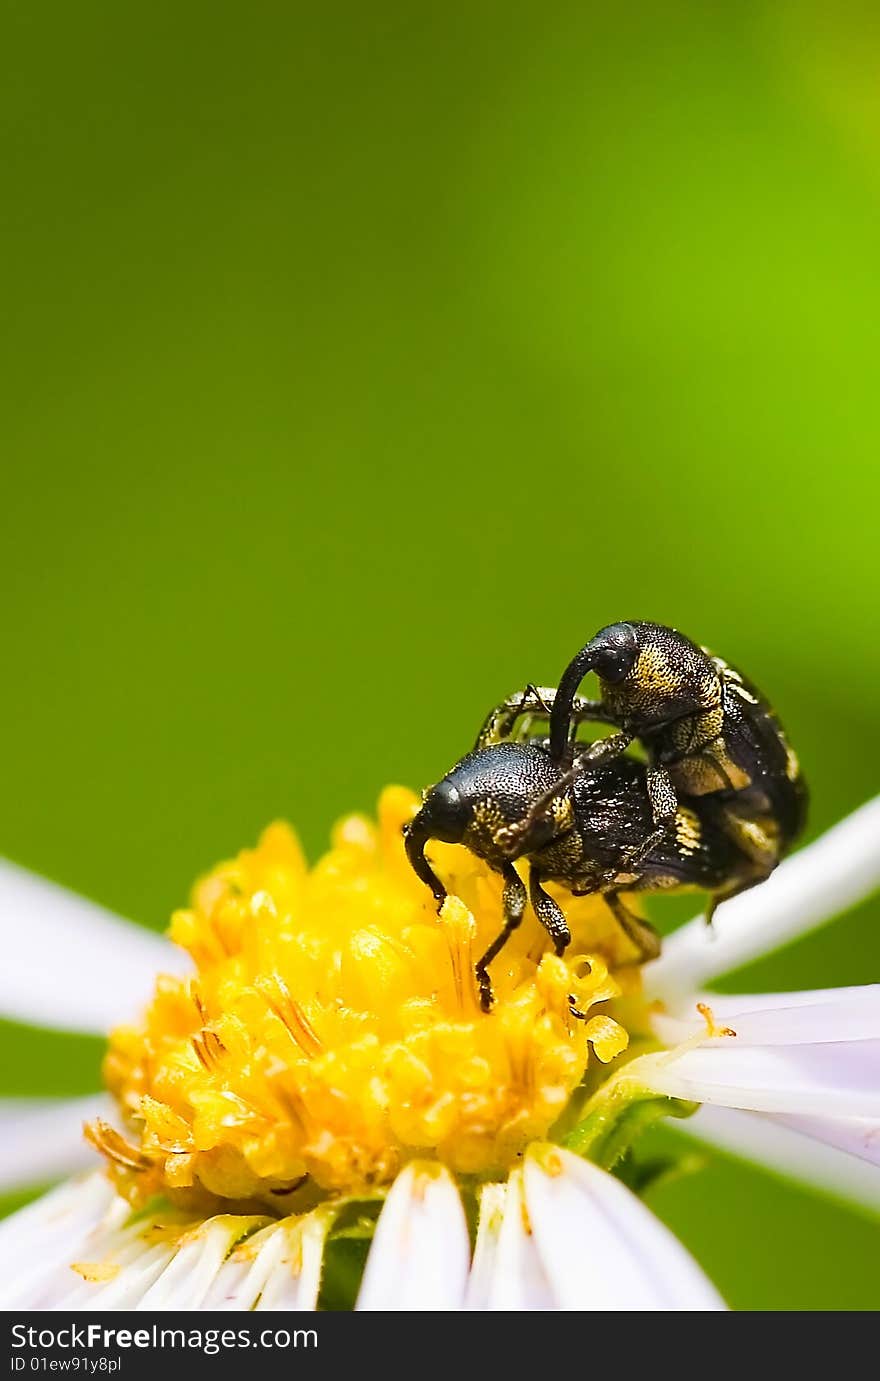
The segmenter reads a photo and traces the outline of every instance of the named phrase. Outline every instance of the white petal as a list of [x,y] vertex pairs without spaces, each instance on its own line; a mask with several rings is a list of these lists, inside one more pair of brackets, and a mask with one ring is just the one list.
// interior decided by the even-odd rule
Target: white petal
[[835,1121],[817,1118],[783,1118],[722,1107],[703,1106],[695,1115],[676,1127],[677,1131],[739,1157],[747,1159],[784,1177],[825,1192],[851,1205],[866,1209],[880,1217],[880,1122]]
[[735,1011],[754,1012],[768,1008],[806,1006],[823,1006],[844,999],[870,998],[880,985],[869,984],[811,990],[800,990],[752,994],[723,994],[708,990],[702,994],[689,994],[672,1004],[675,1010],[694,1007],[696,1001],[703,1001],[722,1014]]
[[177,1240],[172,1232],[153,1233],[154,1223],[143,1218],[130,1222],[130,1207],[114,1195],[114,1201],[100,1221],[81,1239],[65,1241],[62,1249],[40,1263],[39,1271],[18,1303],[23,1307],[56,1310],[193,1310],[201,1307],[229,1252],[240,1238],[253,1229],[258,1219],[229,1217],[214,1218]]
[[[740,1044],[779,1045],[880,1040],[880,984],[851,988],[762,995],[726,995],[704,994],[701,1001],[710,1008],[715,1024],[731,1026]],[[660,1039],[671,1047],[707,1030],[705,1020],[697,1010],[695,1001],[681,1001],[673,1012],[659,1012],[652,1017],[652,1024]]]
[[299,1219],[288,1219],[259,1228],[258,1220],[223,1215],[207,1222],[193,1240],[183,1242],[153,1286],[134,1306],[141,1310],[160,1309],[215,1310],[224,1311],[279,1310],[314,1311],[317,1306],[325,1238],[332,1216],[320,1209]]
[[96,1117],[112,1120],[113,1107],[110,1099],[104,1094],[74,1100],[52,1099],[0,1099],[0,1191],[41,1184],[96,1164],[96,1152],[83,1139],[82,1124]]
[[866,1161],[880,1169],[880,1119],[844,1119],[836,1120],[814,1117],[784,1115],[775,1120],[802,1135],[820,1141],[829,1146],[845,1152],[849,1155]]
[[283,1248],[281,1256],[269,1275],[263,1288],[255,1309],[265,1311],[316,1311],[319,1295],[326,1235],[333,1218],[332,1213],[317,1209],[291,1227],[282,1224],[276,1231],[282,1236]]
[[481,1311],[488,1308],[491,1286],[496,1273],[501,1229],[507,1194],[507,1185],[499,1183],[490,1183],[482,1186],[479,1193],[479,1214],[476,1241],[466,1295],[465,1308],[472,1311]]
[[620,1181],[591,1163],[558,1148],[544,1147],[527,1152],[524,1173],[527,1215],[546,1274],[550,1281],[558,1309],[601,1311],[712,1311],[725,1309],[720,1296],[682,1245]]
[[0,1260],[15,1262],[15,1272],[0,1280],[0,1310],[16,1308],[47,1308],[58,1293],[69,1284],[71,1262],[96,1258],[92,1254],[92,1243],[110,1226],[115,1230],[128,1215],[129,1210],[102,1173],[70,1181],[0,1223]]
[[333,1215],[322,1208],[301,1218],[268,1225],[265,1218],[220,1214],[194,1228],[175,1228],[173,1219],[134,1217],[102,1173],[66,1183],[0,1225],[0,1260],[14,1263],[14,1270],[0,1288],[0,1309],[165,1311],[281,1309],[314,1310],[317,1305],[324,1240]]
[[135,1021],[148,1001],[158,972],[185,972],[191,967],[188,959],[168,941],[150,931],[118,918],[94,903],[10,863],[0,859],[0,939],[4,961],[0,973],[0,1014],[22,1022],[61,1029],[102,1034],[118,1023]]
[[[502,1220],[497,1228],[497,1243],[491,1268],[486,1264],[481,1267],[483,1277],[476,1287],[485,1297],[484,1308],[494,1311],[517,1312],[544,1312],[558,1309],[558,1305],[526,1214],[522,1169],[516,1169],[509,1176]],[[468,1308],[476,1307],[469,1298]]]
[[429,1163],[410,1163],[398,1177],[388,1195],[378,1221],[356,1307],[360,1311],[437,1311],[462,1309],[464,1301],[470,1252],[467,1227],[461,1200],[452,1178],[442,1167]]
[[266,1282],[283,1257],[286,1243],[284,1234],[274,1226],[262,1230],[230,1255],[220,1269],[204,1301],[203,1308],[207,1310],[229,1311],[234,1310],[253,1310],[261,1296]]
[[197,1231],[192,1238],[182,1244],[156,1281],[133,1307],[137,1311],[195,1310],[201,1308],[213,1285],[218,1272],[235,1245],[253,1225],[254,1221],[230,1215],[209,1219]]
[[87,1257],[79,1254],[79,1263],[106,1266],[113,1272],[107,1280],[89,1280],[78,1274],[69,1259],[52,1279],[45,1283],[48,1288],[43,1298],[51,1301],[45,1307],[61,1311],[105,1311],[134,1309],[150,1287],[173,1258],[176,1248],[168,1243],[149,1244],[143,1237],[143,1223],[137,1225],[108,1230],[92,1239]]
[[869,896],[880,884],[880,797],[875,798],[782,864],[767,881],[721,906],[710,929],[699,916],[665,939],[661,956],[644,967],[643,974],[650,996],[670,997],[699,989],[712,979],[773,950],[820,925]]
[[836,1044],[749,1046],[729,1037],[702,1047],[672,1054],[643,1056],[626,1070],[656,1092],[687,1100],[765,1112],[838,1118],[880,1118],[880,1041],[841,1042]]
[[86,1177],[80,1177],[66,1182],[0,1222],[0,1252],[8,1258],[17,1256],[22,1244],[30,1240],[44,1241],[66,1233],[73,1221],[81,1219],[93,1225],[100,1220],[115,1196],[112,1186],[102,1173],[96,1172]]

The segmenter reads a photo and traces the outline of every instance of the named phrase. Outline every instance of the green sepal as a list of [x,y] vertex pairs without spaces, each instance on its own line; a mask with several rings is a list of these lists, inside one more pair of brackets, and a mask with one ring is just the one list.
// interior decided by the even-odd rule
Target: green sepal
[[327,1236],[327,1241],[344,1239],[355,1240],[370,1240],[374,1233],[379,1212],[384,1201],[384,1195],[368,1199],[357,1198],[345,1201],[336,1212]]
[[589,1101],[580,1120],[561,1143],[568,1149],[611,1171],[644,1131],[665,1117],[686,1118],[697,1110],[698,1104],[658,1094],[644,1086],[624,1070],[599,1088]]
[[317,1310],[331,1312],[353,1312],[362,1279],[371,1238],[367,1236],[358,1237],[339,1235],[328,1239],[324,1248],[321,1283]]
[[384,1192],[378,1191],[368,1197],[360,1195],[338,1201],[332,1208],[332,1219],[328,1227],[323,1251],[320,1288],[317,1306],[319,1311],[338,1312],[351,1312],[354,1308],[361,1282],[367,1255],[375,1230],[376,1224],[385,1196]]

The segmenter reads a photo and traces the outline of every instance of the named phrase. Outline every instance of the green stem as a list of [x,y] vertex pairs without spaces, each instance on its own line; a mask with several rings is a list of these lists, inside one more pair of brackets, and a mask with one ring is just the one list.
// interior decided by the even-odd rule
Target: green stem
[[565,1147],[610,1171],[639,1136],[650,1126],[664,1117],[685,1118],[697,1110],[697,1104],[659,1094],[645,1086],[625,1069],[605,1083],[590,1100],[581,1119],[564,1140]]

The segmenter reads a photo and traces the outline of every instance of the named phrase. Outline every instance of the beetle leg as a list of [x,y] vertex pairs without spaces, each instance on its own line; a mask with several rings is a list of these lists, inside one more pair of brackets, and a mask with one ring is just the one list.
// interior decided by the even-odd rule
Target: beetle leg
[[678,806],[677,796],[668,773],[665,767],[652,765],[648,768],[647,779],[647,788],[655,825],[662,823],[668,824],[675,816]]
[[616,871],[622,874],[633,873],[663,840],[675,818],[678,806],[677,796],[666,769],[661,766],[650,766],[647,773],[647,787],[655,828],[641,843],[623,856]]
[[496,957],[511,935],[520,925],[525,909],[527,897],[525,886],[511,863],[507,862],[502,865],[500,870],[504,879],[504,887],[502,897],[504,924],[502,930],[475,965],[475,971],[482,1009],[485,1013],[491,1009],[493,998],[490,980],[487,971],[488,964]]
[[498,842],[507,854],[518,856],[531,851],[536,841],[537,825],[544,824],[553,802],[564,788],[570,785],[586,765],[612,761],[622,754],[632,741],[632,735],[621,732],[590,744],[575,757],[571,765],[560,777],[553,787],[538,798],[521,821],[498,831]]
[[[556,687],[539,687],[531,684],[523,690],[515,693],[490,711],[480,731],[475,747],[479,749],[513,737],[518,721],[525,715],[536,715],[541,718],[550,718],[557,694]],[[613,723],[602,704],[577,697],[574,703],[572,713],[572,726],[587,721]]]
[[[557,956],[561,956],[570,943],[571,934],[563,912],[559,906],[541,886],[540,872],[532,865],[530,869],[530,898],[535,914],[550,936]],[[568,994],[568,1002],[571,1015],[578,1020],[587,1020],[589,1015],[578,1008],[573,994]]]
[[[602,702],[591,700],[581,697],[575,697],[572,709],[572,729],[583,722],[594,722],[606,724],[610,726],[617,726],[617,720],[611,715]],[[557,692],[554,690],[552,700],[548,701],[548,707],[551,711],[555,702]]]
[[728,888],[710,895],[704,915],[704,919],[707,926],[711,926],[713,921],[715,912],[721,904],[765,881],[773,870],[772,867],[766,870],[757,871],[754,875],[741,880]]
[[657,957],[660,952],[660,938],[653,926],[648,922],[630,913],[626,908],[615,891],[604,892],[604,898],[618,923],[626,936],[639,950],[639,961],[643,962]]
[[541,876],[539,870],[532,864],[530,870],[530,899],[537,918],[550,936],[557,956],[561,956],[571,941],[571,934],[564,914],[558,903],[541,887]]
[[540,688],[529,685],[523,690],[515,693],[492,709],[484,721],[477,739],[475,747],[479,749],[512,738],[518,719],[541,708],[546,695],[552,696],[554,692],[549,688]]
[[711,895],[705,914],[706,925],[711,925],[715,911],[724,902],[765,880],[774,870],[780,859],[779,823],[771,817],[749,818],[739,814],[735,809],[729,808],[724,810],[722,817],[722,829],[736,845],[743,856],[745,866],[750,866],[751,872],[725,889]]
[[723,814],[723,829],[746,857],[754,863],[762,878],[774,869],[780,858],[779,823],[770,817],[747,817],[740,814],[734,809],[727,808]]

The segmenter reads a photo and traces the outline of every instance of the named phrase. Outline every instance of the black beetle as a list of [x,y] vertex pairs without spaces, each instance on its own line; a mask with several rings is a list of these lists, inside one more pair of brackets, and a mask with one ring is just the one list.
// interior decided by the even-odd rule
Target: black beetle
[[[541,690],[541,699],[550,721],[550,756],[571,780],[589,763],[613,760],[637,739],[648,758],[646,785],[654,825],[626,863],[633,869],[659,845],[675,816],[679,797],[711,797],[723,805],[719,825],[755,864],[750,875],[714,899],[706,919],[720,900],[763,880],[771,873],[804,827],[808,795],[799,762],[770,703],[738,670],[670,627],[644,621],[615,622],[600,630],[569,664],[556,691]],[[528,852],[542,833],[542,818],[553,802],[549,788],[547,798],[536,800],[526,818],[505,836],[512,855]],[[516,702],[526,697],[525,691],[489,715],[487,732],[496,738],[514,729]],[[613,725],[619,732],[586,747],[573,739],[574,726],[589,719]],[[593,670],[598,675],[601,699],[590,702],[575,696],[582,679]]]
[[[422,806],[406,830],[406,851],[414,871],[431,889],[439,909],[448,894],[424,853],[430,839],[464,845],[503,877],[503,928],[475,966],[484,1011],[492,1004],[487,967],[523,919],[528,897],[537,917],[550,936],[557,954],[562,954],[572,938],[563,911],[542,885],[547,880],[564,883],[576,896],[600,891],[643,960],[655,956],[660,948],[656,933],[646,921],[630,913],[619,898],[619,892],[701,888],[716,893],[738,886],[754,865],[721,826],[719,804],[709,798],[678,805],[672,823],[646,854],[642,845],[655,834],[644,765],[628,757],[612,762],[584,763],[573,777],[560,768],[545,742],[509,738],[474,749],[425,794]],[[527,819],[536,800],[544,804],[531,825],[527,845],[512,854],[509,845],[510,830]],[[527,853],[529,865],[528,893],[513,861]],[[641,853],[637,867],[629,861]]]

